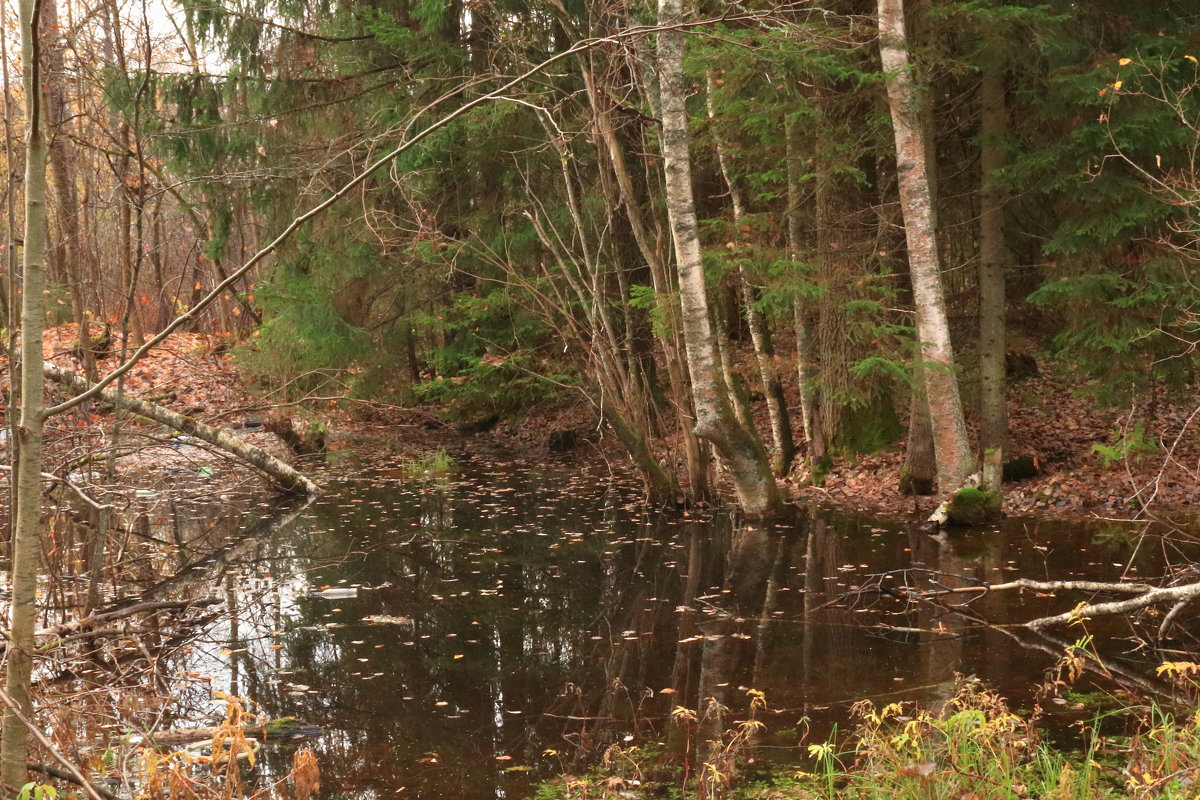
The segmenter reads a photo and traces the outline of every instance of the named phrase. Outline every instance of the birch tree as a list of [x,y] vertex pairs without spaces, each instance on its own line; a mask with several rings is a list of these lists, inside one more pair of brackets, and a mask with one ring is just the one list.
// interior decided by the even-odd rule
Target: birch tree
[[771,514],[779,505],[780,497],[765,450],[755,431],[737,420],[722,372],[709,310],[692,186],[682,36],[678,27],[683,20],[680,0],[659,0],[658,11],[657,55],[662,131],[661,135],[665,177],[665,199],[676,257],[684,338],[695,406],[697,435],[711,442],[728,469],[742,510],[749,515]]
[[902,0],[878,0],[881,60],[886,77],[888,102],[892,118],[896,147],[898,179],[920,343],[919,353],[934,440],[939,492],[948,493],[960,489],[974,470],[974,461],[968,440],[946,312],[934,212],[928,174],[926,137],[919,114],[921,96],[910,69]]

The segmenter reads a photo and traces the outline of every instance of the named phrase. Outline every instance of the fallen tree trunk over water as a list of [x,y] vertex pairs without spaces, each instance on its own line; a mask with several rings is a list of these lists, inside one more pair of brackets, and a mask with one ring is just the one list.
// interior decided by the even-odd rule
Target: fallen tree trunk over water
[[[314,496],[319,493],[319,487],[300,472],[274,456],[225,430],[213,427],[188,416],[127,394],[118,395],[116,390],[106,387],[99,394],[106,401],[183,433],[205,441],[241,459],[266,476],[278,490],[285,494]],[[79,394],[91,390],[92,384],[79,375],[46,361],[45,376]]]
[[1071,611],[1057,615],[1038,618],[1025,623],[1026,627],[1037,630],[1056,624],[1063,624],[1092,617],[1127,613],[1154,605],[1169,603],[1173,604],[1173,608],[1164,619],[1158,634],[1160,639],[1164,637],[1170,622],[1182,607],[1200,595],[1200,583],[1191,583],[1177,586],[1152,589],[1129,599],[1111,602],[1082,604]]

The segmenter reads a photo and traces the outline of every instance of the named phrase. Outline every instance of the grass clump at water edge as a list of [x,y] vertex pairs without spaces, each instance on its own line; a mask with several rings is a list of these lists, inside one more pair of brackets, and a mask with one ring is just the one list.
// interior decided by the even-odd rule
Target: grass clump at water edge
[[[802,763],[775,767],[770,778],[752,783],[738,780],[738,773],[755,746],[746,724],[728,732],[724,743],[709,742],[708,754],[717,753],[724,763],[676,773],[673,780],[637,781],[647,772],[662,776],[662,764],[605,758],[605,765],[580,778],[559,778],[540,787],[538,800],[614,800],[618,798],[696,798],[700,800],[933,800],[1101,800],[1200,797],[1200,711],[1182,721],[1157,706],[1139,706],[1106,712],[1085,729],[1082,749],[1063,752],[1041,739],[1036,716],[1014,714],[1000,696],[974,681],[964,681],[942,711],[918,710],[894,702],[880,708],[865,700],[853,706],[854,730],[848,737],[833,736],[826,742],[797,745]],[[1134,733],[1129,737],[1111,738],[1099,734],[1102,720],[1108,729],[1115,721]],[[710,774],[719,772],[722,780],[712,780]],[[633,747],[623,755],[637,757]]]

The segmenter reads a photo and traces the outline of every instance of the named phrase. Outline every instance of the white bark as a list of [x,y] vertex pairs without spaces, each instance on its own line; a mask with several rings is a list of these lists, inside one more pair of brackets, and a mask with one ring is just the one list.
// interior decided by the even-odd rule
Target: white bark
[[878,0],[881,55],[895,136],[899,185],[917,318],[917,328],[937,462],[939,491],[947,493],[957,490],[975,469],[967,435],[946,312],[936,234],[936,225],[926,163],[927,149],[919,114],[920,88],[915,84],[910,70],[903,13],[903,0]]
[[697,418],[696,435],[712,442],[729,470],[741,508],[749,515],[771,514],[778,505],[780,496],[763,447],[754,431],[737,422],[721,369],[710,317],[694,203],[691,175],[682,36],[676,26],[682,22],[681,0],[660,0],[658,18],[660,29],[657,42],[666,203],[676,254],[683,330]]

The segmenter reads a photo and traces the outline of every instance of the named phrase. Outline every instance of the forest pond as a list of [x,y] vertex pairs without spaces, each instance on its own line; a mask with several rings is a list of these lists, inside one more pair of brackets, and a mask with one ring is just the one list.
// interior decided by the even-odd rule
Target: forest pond
[[[328,479],[325,495],[278,520],[261,507],[149,501],[143,525],[150,540],[191,542],[193,527],[218,554],[191,562],[179,555],[179,574],[156,587],[156,595],[220,596],[226,608],[166,665],[174,725],[205,724],[214,712],[213,691],[249,698],[272,717],[294,716],[323,728],[314,742],[327,797],[526,797],[538,781],[594,763],[609,745],[633,746],[666,737],[671,709],[713,697],[729,709],[726,723],[747,712],[747,688],[764,691],[768,705],[756,761],[801,763],[807,745],[848,720],[850,704],[861,698],[938,704],[952,693],[956,674],[976,676],[1023,708],[1046,705],[1050,725],[1064,727],[1088,714],[1072,700],[1037,697],[1037,687],[1079,630],[1060,626],[1042,634],[1001,624],[1069,610],[1080,598],[1013,591],[974,596],[968,608],[904,602],[898,587],[1033,578],[1137,579],[1189,558],[1187,545],[1157,535],[1144,524],[1010,519],[992,529],[942,539],[898,524],[805,509],[766,528],[737,523],[729,514],[655,514],[636,504],[639,487],[570,461],[550,465],[465,456],[442,477],[383,459],[351,479]],[[1156,691],[1154,668],[1162,656],[1141,647],[1128,623],[1088,623],[1110,672],[1085,678],[1077,689]],[[269,748],[265,770],[286,773],[288,748]]]

